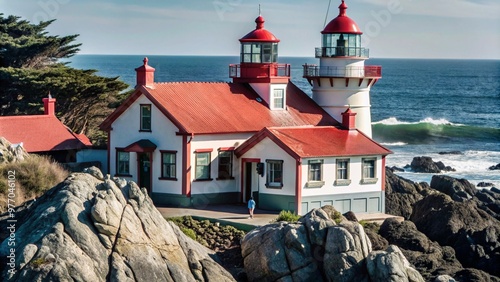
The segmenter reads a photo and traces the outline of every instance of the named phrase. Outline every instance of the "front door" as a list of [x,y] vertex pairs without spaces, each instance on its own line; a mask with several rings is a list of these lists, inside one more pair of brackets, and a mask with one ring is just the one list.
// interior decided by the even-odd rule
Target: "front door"
[[248,201],[252,195],[252,171],[253,173],[252,167],[252,163],[250,162],[246,162],[245,165],[245,186],[244,192],[245,190],[245,195],[244,202],[248,202]]
[[139,162],[138,168],[139,172],[139,185],[141,188],[144,187],[147,189],[149,195],[151,192],[151,166],[150,153],[137,153],[139,154],[138,158]]

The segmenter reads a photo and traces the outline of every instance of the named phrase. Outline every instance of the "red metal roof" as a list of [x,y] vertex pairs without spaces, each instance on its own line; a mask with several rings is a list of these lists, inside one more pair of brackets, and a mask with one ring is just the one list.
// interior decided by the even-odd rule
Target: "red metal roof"
[[12,143],[23,143],[23,146],[27,152],[43,152],[64,150],[81,149],[92,145],[89,139],[84,134],[76,134],[72,132],[54,115],[27,115],[25,116],[4,116],[0,117],[0,135]]
[[181,134],[216,134],[223,133],[256,132],[266,127],[313,125],[340,125],[337,121],[330,116],[305,93],[292,83],[288,83],[286,96],[287,110],[270,110],[269,107],[249,85],[244,83],[185,82],[170,82],[168,83],[155,83],[153,88],[140,87],[114,112],[100,125],[101,129],[109,131],[113,122],[140,96],[144,95],[178,127]]
[[264,24],[265,20],[262,16],[258,16],[255,21],[257,25],[256,24],[256,29],[252,31],[243,37],[238,41],[242,42],[277,42],[281,41],[277,38],[270,32],[264,28]]
[[347,6],[343,0],[339,8],[339,15],[327,24],[323,31],[320,33],[325,34],[341,33],[352,34],[362,34],[362,33],[355,21],[350,18],[346,15]]
[[303,127],[267,128],[263,129],[242,144],[236,149],[235,154],[239,157],[256,145],[265,138],[269,138],[289,154],[296,159],[311,157],[350,156],[379,155],[387,155],[392,153],[391,151],[377,143],[358,130],[346,130],[331,126],[311,126]]

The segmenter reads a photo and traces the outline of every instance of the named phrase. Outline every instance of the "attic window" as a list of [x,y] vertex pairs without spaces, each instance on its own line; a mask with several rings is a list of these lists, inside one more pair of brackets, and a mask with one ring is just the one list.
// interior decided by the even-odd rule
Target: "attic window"
[[142,104],[144,105],[140,105],[140,131],[144,131],[149,132],[151,131],[151,105],[149,104]]

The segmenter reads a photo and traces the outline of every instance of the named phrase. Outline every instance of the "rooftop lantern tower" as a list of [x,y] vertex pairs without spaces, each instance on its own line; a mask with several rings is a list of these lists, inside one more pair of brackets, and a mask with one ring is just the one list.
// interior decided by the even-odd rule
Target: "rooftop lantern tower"
[[320,65],[304,65],[304,72],[303,77],[307,79],[312,86],[312,98],[338,121],[342,120],[342,114],[350,108],[356,115],[355,127],[370,137],[372,136],[370,106],[370,89],[381,77],[381,66],[365,66],[365,62],[369,57],[369,50],[361,46],[361,37],[362,33],[355,21],[346,15],[347,6],[343,0],[339,8],[339,15],[328,23],[322,32],[322,46],[316,49],[315,55],[320,61]]
[[267,102],[271,109],[285,109],[286,101],[286,87],[290,78],[290,64],[278,64],[278,44],[280,40],[274,36],[271,32],[264,28],[264,18],[260,15],[255,19],[256,28],[244,36],[239,40],[241,44],[240,64],[231,64],[229,67],[229,75],[235,83],[249,83],[254,90],[259,94],[261,98]]

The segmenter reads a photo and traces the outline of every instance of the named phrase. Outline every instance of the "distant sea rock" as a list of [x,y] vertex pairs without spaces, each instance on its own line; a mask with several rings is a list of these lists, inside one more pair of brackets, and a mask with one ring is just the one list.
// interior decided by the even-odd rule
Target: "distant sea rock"
[[431,157],[421,156],[423,157],[414,157],[410,165],[412,171],[419,173],[439,173],[443,171],[454,171],[456,170],[450,167],[451,166],[446,166],[441,162],[434,162]]
[[424,281],[421,275],[411,266],[397,246],[390,246],[385,250],[373,251],[371,243],[363,228],[359,223],[350,221],[342,217],[338,224],[335,220],[335,210],[330,206],[326,206],[320,209],[314,209],[300,219],[298,223],[292,223],[280,222],[257,228],[247,233],[242,242],[242,252],[245,268],[249,281],[325,281],[398,281]]
[[463,152],[459,151],[445,151],[443,152],[438,152],[438,154],[443,155],[463,155]]
[[[203,281],[234,281],[231,275],[212,259],[214,253],[186,236],[172,223],[166,221],[155,207],[144,189],[140,189],[134,182],[128,182],[120,178],[101,180],[92,175],[101,176],[94,168],[88,171],[94,175],[83,173],[73,173],[66,180],[47,192],[36,201],[22,207],[16,215],[16,247],[15,274],[9,272],[10,267],[6,261],[1,261],[2,266],[7,266],[1,274],[4,281]],[[3,238],[0,248],[1,259],[6,259],[10,252],[9,240]],[[3,214],[0,218],[0,228],[6,229],[8,214]]]
[[496,165],[494,165],[489,167],[489,170],[500,170],[500,163]]

